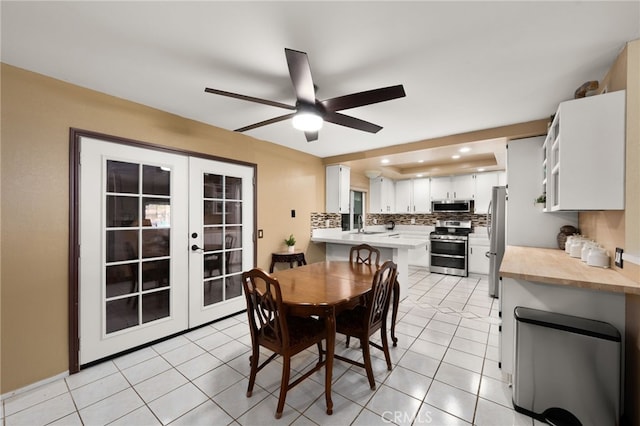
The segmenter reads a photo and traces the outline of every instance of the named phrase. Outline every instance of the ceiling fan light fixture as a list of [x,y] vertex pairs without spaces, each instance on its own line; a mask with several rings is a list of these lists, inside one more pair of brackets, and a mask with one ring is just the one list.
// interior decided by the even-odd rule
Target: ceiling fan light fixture
[[307,132],[315,132],[321,129],[323,124],[323,120],[322,117],[315,113],[306,111],[302,111],[295,114],[292,120],[293,127],[299,130]]

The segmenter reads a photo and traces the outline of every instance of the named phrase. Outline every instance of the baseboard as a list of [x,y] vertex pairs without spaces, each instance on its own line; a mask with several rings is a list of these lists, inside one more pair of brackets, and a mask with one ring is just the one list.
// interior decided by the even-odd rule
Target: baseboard
[[30,391],[40,387],[57,381],[65,378],[69,376],[69,370],[52,377],[33,383],[22,388],[17,389],[13,391],[8,392],[4,394],[0,395],[0,401],[4,401],[4,400]]

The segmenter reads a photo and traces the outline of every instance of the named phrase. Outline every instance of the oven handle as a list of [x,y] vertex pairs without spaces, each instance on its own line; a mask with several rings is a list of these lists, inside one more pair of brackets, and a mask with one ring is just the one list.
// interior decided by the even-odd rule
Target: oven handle
[[463,259],[466,257],[463,255],[453,255],[443,254],[433,253],[432,251],[431,255],[433,258],[433,256],[449,258],[456,258]]
[[466,244],[467,242],[467,240],[463,240],[445,239],[433,239],[429,240],[433,243],[434,242],[444,242],[460,244]]

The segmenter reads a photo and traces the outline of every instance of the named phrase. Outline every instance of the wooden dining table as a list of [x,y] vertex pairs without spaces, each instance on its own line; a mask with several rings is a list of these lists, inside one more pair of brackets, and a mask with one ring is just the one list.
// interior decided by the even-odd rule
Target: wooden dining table
[[278,279],[281,289],[283,301],[292,315],[304,316],[317,315],[325,318],[327,329],[325,392],[327,410],[327,414],[332,414],[333,408],[331,393],[332,374],[334,357],[336,328],[336,315],[343,310],[355,306],[361,297],[371,290],[372,280],[376,270],[376,266],[351,263],[347,261],[325,261],[310,264],[295,268],[277,271],[270,275]]

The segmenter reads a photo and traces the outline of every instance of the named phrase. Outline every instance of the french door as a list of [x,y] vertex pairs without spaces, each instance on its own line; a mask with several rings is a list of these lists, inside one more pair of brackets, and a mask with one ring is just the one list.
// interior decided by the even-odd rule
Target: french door
[[240,272],[253,266],[253,167],[221,162],[90,138],[83,136],[80,140],[79,238],[80,252],[78,277],[79,299],[79,363],[85,364],[205,323],[244,309]]
[[253,223],[253,169],[233,164],[191,157],[189,165],[190,175],[189,195],[190,201],[190,259],[189,326],[193,327],[211,321],[212,317],[221,317],[244,309],[246,304],[242,292],[241,273],[253,266],[253,226],[246,226]]

